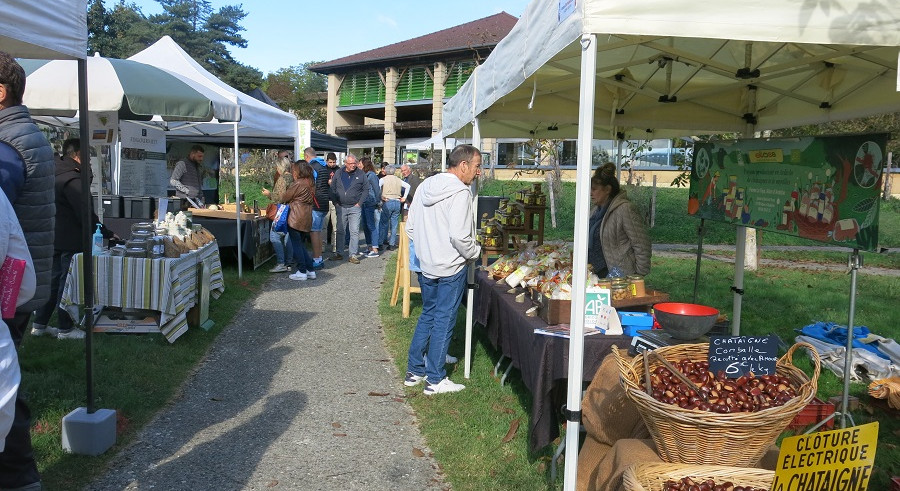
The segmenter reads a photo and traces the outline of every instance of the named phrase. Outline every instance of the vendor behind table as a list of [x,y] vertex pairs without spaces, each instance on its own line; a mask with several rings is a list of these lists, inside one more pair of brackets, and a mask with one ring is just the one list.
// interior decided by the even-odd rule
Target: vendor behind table
[[594,273],[601,278],[607,276],[646,275],[650,272],[651,245],[644,220],[627,197],[627,193],[621,189],[614,163],[608,162],[597,168],[591,180],[591,199],[594,206],[590,217],[589,226],[588,260]]
[[204,148],[200,145],[193,145],[190,149],[187,158],[178,161],[175,165],[170,178],[170,185],[175,188],[177,197],[192,200],[200,207],[204,207],[204,199],[201,187],[203,170],[202,169],[202,164],[205,153]]

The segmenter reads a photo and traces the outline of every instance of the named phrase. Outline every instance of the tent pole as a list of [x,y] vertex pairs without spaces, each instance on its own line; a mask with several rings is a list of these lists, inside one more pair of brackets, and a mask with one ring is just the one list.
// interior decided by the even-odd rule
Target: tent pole
[[574,491],[577,477],[583,370],[585,290],[587,275],[588,219],[590,200],[590,188],[583,184],[590,182],[594,120],[595,90],[595,79],[597,60],[596,35],[583,33],[581,40],[581,59],[578,140],[576,180],[576,190],[573,259],[572,298],[571,306],[567,398],[565,443],[567,449],[565,458],[564,491]]
[[[470,378],[471,366],[472,339],[474,307],[475,283],[475,263],[468,265],[467,276],[466,321],[464,363],[464,378]],[[473,196],[473,223],[478,224],[478,188],[479,178],[476,178],[471,185],[471,189]],[[473,125],[473,135],[472,144],[481,151],[481,139],[478,118],[475,118]],[[443,150],[442,154],[447,154]]]
[[849,262],[851,281],[847,341],[845,349],[845,355],[843,375],[843,381],[842,402],[840,411],[841,419],[841,428],[848,428],[848,419],[851,427],[855,424],[850,413],[849,404],[850,376],[852,372],[853,344],[853,335],[855,311],[855,300],[857,288],[857,271],[862,265],[862,259],[859,253],[859,249],[854,249],[849,258]]
[[[88,414],[94,413],[92,341],[94,302],[94,288],[92,242],[93,226],[83,226],[82,231],[82,247],[83,251],[82,274],[84,289],[84,319],[83,326],[85,330],[86,408]],[[79,91],[79,117],[80,160],[90,168],[88,100],[87,75],[87,59],[78,59],[77,63]],[[82,223],[87,224],[92,224],[90,178],[90,173],[84,172],[81,176],[81,190],[83,194]]]
[[235,192],[236,214],[236,240],[238,264],[238,276],[242,279],[242,264],[243,260],[242,253],[241,220],[240,216],[241,212],[241,204],[240,183],[238,137],[238,122],[233,122],[234,150],[233,154],[235,171]]
[[700,271],[703,242],[703,236],[705,232],[705,219],[701,218],[700,224],[698,228],[698,248],[696,258],[694,285],[693,296],[692,303],[697,303],[697,299],[699,282]]

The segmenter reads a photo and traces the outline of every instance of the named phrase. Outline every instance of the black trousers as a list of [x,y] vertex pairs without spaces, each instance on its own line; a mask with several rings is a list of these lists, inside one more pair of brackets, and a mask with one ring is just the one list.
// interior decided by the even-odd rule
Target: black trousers
[[[21,487],[40,481],[40,475],[37,468],[31,443],[30,429],[31,423],[31,414],[23,396],[23,390],[21,384],[15,402],[15,413],[13,423],[5,441],[4,451],[0,455],[0,489]],[[31,315],[32,314],[18,314],[12,319],[5,320],[10,329],[14,343],[17,349],[22,340]]]

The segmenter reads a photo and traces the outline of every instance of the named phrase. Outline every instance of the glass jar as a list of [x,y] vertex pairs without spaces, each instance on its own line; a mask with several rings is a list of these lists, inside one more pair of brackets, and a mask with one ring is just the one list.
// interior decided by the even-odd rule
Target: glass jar
[[536,202],[535,204],[539,206],[545,206],[546,204],[546,195],[542,194],[540,194],[536,196]]
[[531,191],[535,194],[541,194],[542,192],[542,183],[538,182],[534,183],[533,184],[533,191]]
[[629,290],[632,296],[641,297],[646,295],[645,284],[643,276],[639,275],[629,275],[625,278],[628,280]]
[[611,293],[612,301],[621,301],[626,299],[631,296],[630,292],[628,288],[628,281],[623,278],[614,279],[611,283]]

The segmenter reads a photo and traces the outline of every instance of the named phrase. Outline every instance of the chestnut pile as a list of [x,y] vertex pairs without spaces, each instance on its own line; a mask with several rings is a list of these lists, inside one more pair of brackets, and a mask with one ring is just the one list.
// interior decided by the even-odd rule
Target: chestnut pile
[[664,366],[656,367],[651,374],[651,396],[658,401],[676,405],[684,409],[693,409],[718,413],[753,412],[783,405],[798,395],[788,378],[781,375],[764,375],[756,377],[751,373],[735,379],[727,378],[722,370],[716,375],[708,370],[709,366],[708,361],[693,361],[684,359],[673,365],[699,387],[700,394],[681,381]]
[[764,488],[759,488],[751,486],[736,486],[730,481],[720,484],[716,484],[714,480],[710,479],[701,482],[697,482],[686,476],[679,481],[670,480],[666,481],[662,491],[768,491]]

